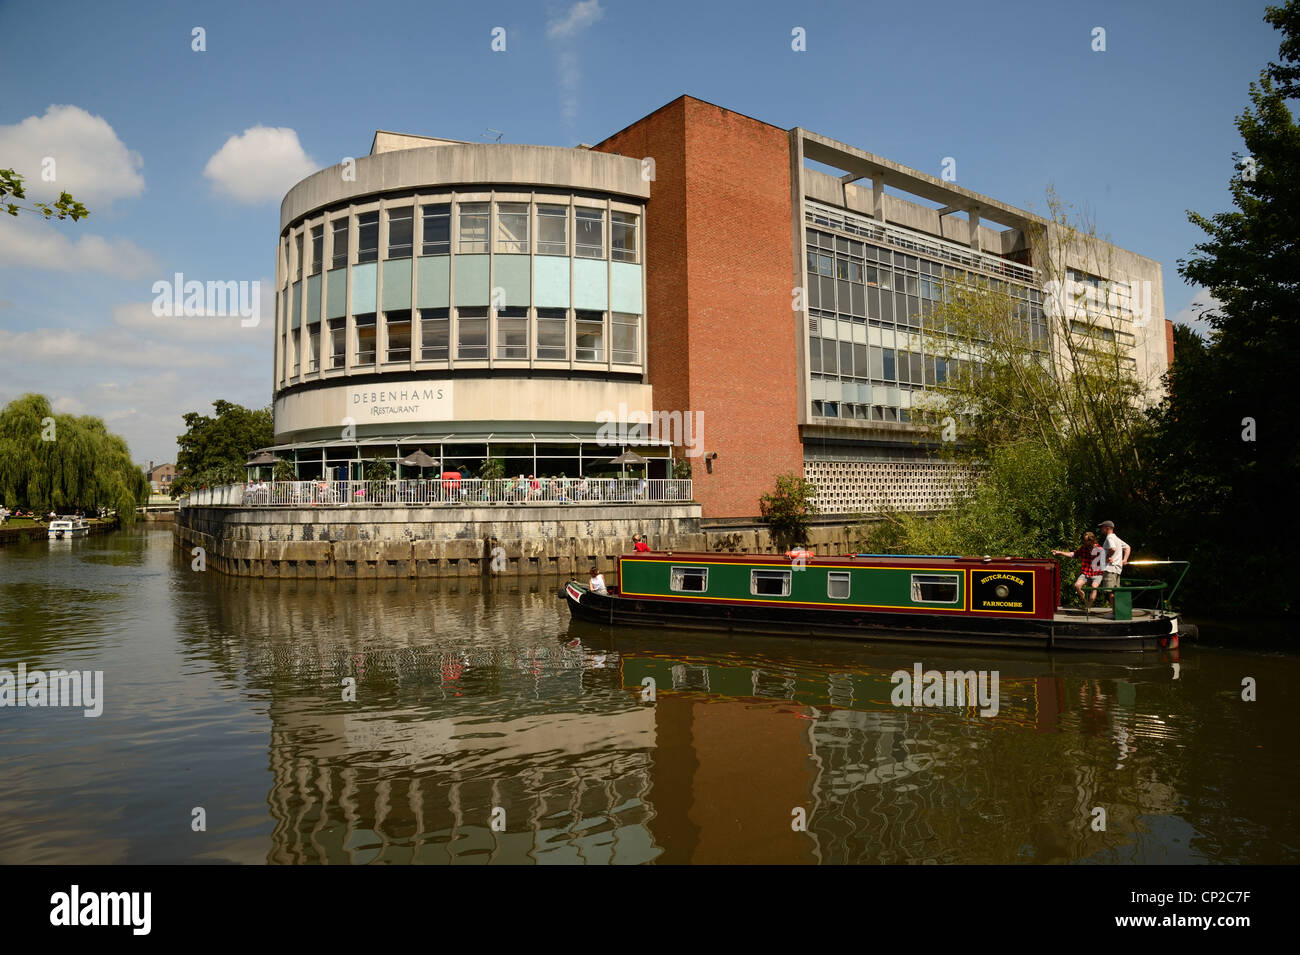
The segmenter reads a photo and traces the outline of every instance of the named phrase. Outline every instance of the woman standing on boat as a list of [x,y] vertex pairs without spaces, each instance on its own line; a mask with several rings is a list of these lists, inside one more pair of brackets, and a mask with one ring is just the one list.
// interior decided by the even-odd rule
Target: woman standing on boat
[[[1079,557],[1081,561],[1081,572],[1074,583],[1074,588],[1085,608],[1086,612],[1090,612],[1097,593],[1097,589],[1101,584],[1105,558],[1105,552],[1099,545],[1093,532],[1085,532],[1080,548],[1072,552],[1053,550],[1054,555],[1066,557]],[[1084,584],[1090,585],[1085,599]]]

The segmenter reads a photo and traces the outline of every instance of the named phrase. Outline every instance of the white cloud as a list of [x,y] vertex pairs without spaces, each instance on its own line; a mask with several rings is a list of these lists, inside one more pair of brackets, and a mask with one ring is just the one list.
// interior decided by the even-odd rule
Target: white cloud
[[[142,157],[125,146],[107,121],[75,105],[50,105],[43,116],[30,116],[16,124],[0,127],[0,162],[24,177],[24,185],[29,199],[54,200],[61,191],[67,191],[95,213],[97,205],[103,206],[119,198],[134,198],[142,194],[146,182],[139,171],[143,164]],[[41,177],[47,169],[54,175],[53,181],[46,181]]]
[[561,17],[554,18],[547,23],[547,35],[552,38],[571,38],[602,18],[605,11],[600,7],[599,0],[581,0],[576,3]]
[[[558,51],[557,74],[560,113],[567,124],[572,124],[577,116],[579,108],[579,93],[581,86],[581,71],[577,52],[565,45]],[[579,0],[562,16],[552,19],[547,26],[547,36],[566,44],[604,16],[604,11],[599,4],[599,0]]]
[[1208,311],[1214,311],[1221,308],[1221,304],[1213,297],[1209,290],[1199,286],[1189,304],[1172,316],[1172,320],[1177,324],[1187,325],[1204,337],[1208,337],[1213,331],[1212,326],[1201,316]]
[[561,113],[566,122],[571,123],[576,119],[579,106],[580,70],[576,53],[564,50],[560,55],[557,66]]
[[228,139],[206,164],[203,175],[212,181],[217,191],[244,203],[279,202],[290,187],[317,170],[318,166],[303,150],[295,130],[282,127],[272,128],[258,125]]
[[238,317],[154,317],[150,302],[135,302],[113,308],[111,320],[91,330],[47,327],[13,331],[0,328],[0,405],[28,391],[47,395],[56,409],[71,414],[94,414],[127,439],[135,460],[172,461],[176,455],[175,438],[184,430],[180,415],[190,410],[211,414],[211,402],[219,397],[252,407],[264,407],[270,400],[269,378],[272,355],[270,305],[264,302],[263,320],[257,327],[241,328]]
[[74,272],[87,271],[101,272],[119,277],[132,278],[158,272],[161,268],[150,254],[127,239],[82,233],[73,238],[74,231],[82,228],[82,224],[50,223],[34,216],[22,215],[16,217],[0,216],[0,267],[22,267]]

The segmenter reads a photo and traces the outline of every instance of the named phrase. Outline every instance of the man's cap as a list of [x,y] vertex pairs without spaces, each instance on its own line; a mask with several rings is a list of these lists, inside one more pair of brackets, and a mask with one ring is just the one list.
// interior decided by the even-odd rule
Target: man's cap
[[1115,526],[1113,521],[1106,520],[1101,522],[1098,526],[1099,528],[1108,526],[1113,528]]

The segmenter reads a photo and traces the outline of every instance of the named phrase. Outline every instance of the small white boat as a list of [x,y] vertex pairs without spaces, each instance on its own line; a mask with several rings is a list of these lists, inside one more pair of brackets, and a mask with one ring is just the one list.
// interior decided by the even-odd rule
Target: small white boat
[[72,517],[52,520],[48,527],[48,539],[53,540],[59,540],[88,535],[90,527],[89,522],[82,518]]

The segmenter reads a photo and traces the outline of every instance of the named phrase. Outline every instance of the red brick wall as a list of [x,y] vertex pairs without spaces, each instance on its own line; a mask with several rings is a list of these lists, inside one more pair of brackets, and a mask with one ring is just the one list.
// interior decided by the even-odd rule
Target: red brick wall
[[795,332],[797,314],[791,308],[791,289],[795,282],[787,131],[684,96],[597,146],[602,150],[655,159],[656,174],[647,211],[647,305],[650,375],[656,409],[702,413],[705,452],[719,454],[709,475],[702,459],[692,460],[697,497],[707,517],[750,516],[759,514],[758,499],[785,470],[802,475],[803,454],[798,432]]

